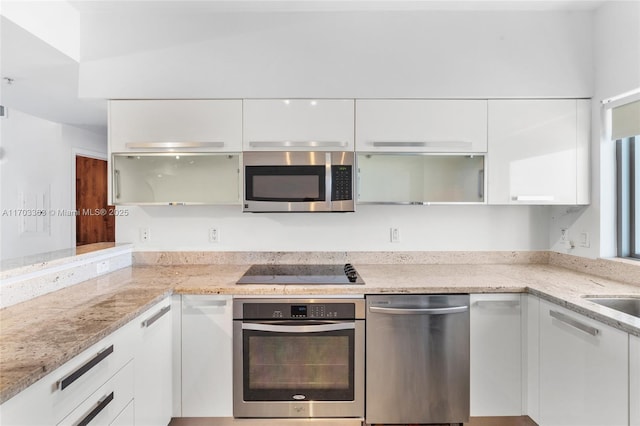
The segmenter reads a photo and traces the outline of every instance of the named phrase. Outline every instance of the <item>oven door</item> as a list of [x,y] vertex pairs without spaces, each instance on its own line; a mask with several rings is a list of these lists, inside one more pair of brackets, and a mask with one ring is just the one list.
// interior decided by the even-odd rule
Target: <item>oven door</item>
[[264,321],[258,322],[234,321],[234,417],[363,417],[364,367],[362,362],[364,354],[364,322],[360,320],[330,322],[320,321]]

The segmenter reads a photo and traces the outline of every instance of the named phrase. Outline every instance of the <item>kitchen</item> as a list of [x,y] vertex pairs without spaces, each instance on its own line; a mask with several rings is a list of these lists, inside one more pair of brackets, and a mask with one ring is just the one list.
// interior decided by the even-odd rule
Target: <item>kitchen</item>
[[[347,10],[260,10],[240,13],[223,9],[229,5],[219,4],[214,12],[200,4],[198,17],[183,10],[175,15],[175,33],[190,27],[209,36],[193,42],[185,31],[180,38],[165,29],[166,14],[132,6],[124,9],[84,10],[89,35],[79,67],[79,92],[81,99],[163,99],[182,98],[215,99],[287,98],[392,99],[591,98],[591,134],[600,135],[599,101],[639,86],[636,74],[614,74],[614,66],[627,55],[615,31],[605,31],[633,13],[635,4],[615,4],[597,9],[563,11],[427,10],[404,12],[400,10],[360,10],[352,3],[332,5]],[[193,280],[192,289],[204,285],[197,276],[216,275],[224,287],[237,280],[243,272],[223,265],[262,263],[353,263],[366,281],[367,291],[385,291],[393,274],[384,269],[368,274],[366,264],[547,264],[555,261],[580,264],[585,260],[614,256],[615,243],[605,219],[609,212],[603,207],[608,176],[598,176],[598,161],[611,154],[592,142],[591,205],[433,205],[429,206],[357,205],[355,213],[319,215],[241,213],[240,206],[121,206],[129,215],[117,218],[116,241],[134,246],[112,248],[125,259],[129,249],[137,266],[131,273],[128,267],[97,279],[120,279],[141,274],[159,264],[173,272],[172,263],[201,264],[193,267],[193,277],[181,270],[175,283],[167,283],[168,278],[152,276],[157,286],[187,286]],[[449,293],[454,286],[441,285],[452,274],[459,279],[461,291],[498,280],[506,290],[515,284],[471,268],[470,277],[436,265],[422,270],[442,279],[423,284]],[[21,117],[17,106],[3,122],[3,139],[26,130],[11,128],[12,117],[34,125],[35,118]],[[148,22],[147,44],[157,43],[158,49],[132,43],[139,38],[140,22]],[[3,217],[3,255],[22,242],[6,240]],[[560,229],[567,229],[575,247],[560,241]],[[411,266],[403,265],[401,279],[411,281]],[[210,243],[209,228],[218,229],[218,242]],[[422,40],[423,55],[415,55],[415,39]],[[576,239],[586,231],[591,240],[584,246]],[[106,270],[113,270],[127,259],[108,262]],[[183,70],[177,73],[176,65],[186,63],[199,65]],[[140,228],[149,228],[150,239],[140,239]],[[398,229],[399,241],[391,242],[391,229]],[[376,280],[379,274],[390,278],[385,285]],[[280,58],[281,65],[263,66],[275,62],[271,58]],[[635,282],[631,271],[623,281]],[[518,281],[515,292],[522,292],[524,285]],[[118,22],[119,36],[110,33]],[[212,54],[203,57],[197,46]],[[297,290],[278,290],[281,295]],[[229,289],[211,291],[229,294]],[[565,258],[554,253],[576,256]]]

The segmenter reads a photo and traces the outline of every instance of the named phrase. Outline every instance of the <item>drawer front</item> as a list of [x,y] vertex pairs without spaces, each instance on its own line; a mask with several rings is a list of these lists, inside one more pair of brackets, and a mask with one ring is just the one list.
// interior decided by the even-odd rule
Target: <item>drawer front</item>
[[54,419],[57,422],[64,418],[90,395],[106,382],[128,362],[134,357],[132,349],[134,340],[133,330],[127,325],[85,351],[48,376],[47,380],[51,390],[51,401]]
[[133,361],[130,361],[110,379],[103,385],[96,390],[84,401],[58,424],[59,426],[76,425],[110,425],[133,399]]

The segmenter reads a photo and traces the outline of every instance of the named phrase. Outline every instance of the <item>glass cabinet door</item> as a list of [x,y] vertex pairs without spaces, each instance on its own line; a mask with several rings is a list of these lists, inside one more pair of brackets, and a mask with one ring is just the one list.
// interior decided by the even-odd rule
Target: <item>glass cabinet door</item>
[[358,178],[358,203],[399,204],[462,203],[485,203],[484,155],[441,155],[414,153],[400,154],[375,153],[360,153],[357,158]]
[[151,154],[141,153],[139,154],[114,154],[112,160],[112,191],[114,204],[240,204],[240,154],[159,153]]

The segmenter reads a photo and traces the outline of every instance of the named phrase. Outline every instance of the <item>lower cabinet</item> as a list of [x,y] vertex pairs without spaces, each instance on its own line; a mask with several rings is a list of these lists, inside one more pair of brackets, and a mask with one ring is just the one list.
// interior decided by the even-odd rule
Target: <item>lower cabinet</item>
[[629,388],[630,395],[629,396],[630,405],[629,409],[630,417],[629,422],[630,426],[640,426],[640,337],[631,335],[629,337],[629,381],[630,379]]
[[522,416],[522,390],[521,311],[521,294],[471,294],[470,327],[470,364],[470,390],[471,395],[470,408],[471,416]]
[[59,423],[58,426],[95,425],[110,425],[128,405],[133,403],[133,394],[134,388],[133,384],[134,370],[133,361],[129,361],[123,368],[85,400]]
[[135,371],[135,426],[146,426],[166,425],[170,422],[172,415],[172,326],[171,297],[168,297],[147,311],[135,320],[132,325],[136,332]]
[[82,420],[93,419],[91,424],[110,424],[133,399],[133,350],[135,338],[131,324],[127,324],[70,360],[0,406],[0,424],[5,425],[52,425],[83,424]]
[[546,301],[540,300],[540,378],[540,405],[539,424],[558,426],[566,425],[587,426],[621,426],[629,424],[629,365],[628,334]]
[[529,416],[536,424],[541,424],[539,413],[540,404],[539,400],[540,396],[540,364],[539,351],[540,329],[539,319],[540,315],[540,299],[536,296],[529,294],[523,294],[523,310],[522,314],[523,326],[522,346],[523,350],[523,414]]
[[130,426],[135,424],[134,402],[132,400],[114,420],[109,426]]
[[233,317],[231,296],[200,296],[182,295],[182,317],[181,326],[182,342],[181,417],[229,417],[233,416],[232,393],[233,386],[232,367],[232,327]]

